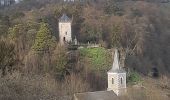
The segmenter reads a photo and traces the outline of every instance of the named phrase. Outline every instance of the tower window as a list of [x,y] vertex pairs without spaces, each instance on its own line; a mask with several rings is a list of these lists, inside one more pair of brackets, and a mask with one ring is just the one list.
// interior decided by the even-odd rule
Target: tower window
[[67,32],[64,34],[67,35]]
[[114,84],[114,79],[112,77],[112,84]]
[[123,84],[123,78],[121,78],[121,84]]

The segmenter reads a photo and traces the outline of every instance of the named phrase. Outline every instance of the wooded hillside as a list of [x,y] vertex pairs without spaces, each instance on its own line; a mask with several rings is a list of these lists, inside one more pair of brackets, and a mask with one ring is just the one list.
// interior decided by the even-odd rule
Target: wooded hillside
[[[68,98],[65,100],[69,100],[69,96],[77,92],[103,90],[107,88],[106,73],[111,67],[112,61],[112,52],[113,48],[118,47],[120,52],[122,63],[126,63],[122,65],[122,66],[129,71],[134,71],[143,76],[155,76],[151,73],[156,73],[156,77],[169,76],[170,68],[170,11],[170,2],[163,0],[160,2],[153,2],[153,0],[101,0],[87,1],[82,3],[78,2],[72,3],[67,3],[59,2],[59,0],[23,0],[23,2],[0,9],[0,69],[1,73],[0,86],[0,94],[4,95],[0,97],[0,99],[7,100],[11,99],[22,100],[25,98],[29,100],[46,99],[51,100]],[[62,15],[65,12],[69,17],[73,19],[72,28],[73,36],[76,36],[79,42],[83,44],[92,43],[96,43],[101,45],[101,48],[89,49],[85,48],[83,49],[71,51],[64,46],[59,45],[59,39],[58,20]]]

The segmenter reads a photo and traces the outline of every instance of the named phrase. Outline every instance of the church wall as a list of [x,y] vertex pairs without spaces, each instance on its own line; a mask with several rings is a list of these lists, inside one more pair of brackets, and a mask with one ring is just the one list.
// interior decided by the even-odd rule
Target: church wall
[[[108,73],[108,90],[107,88],[108,91],[112,90],[116,93],[114,94],[121,95],[122,95],[126,93],[126,73]],[[114,80],[114,84],[112,84],[112,77]],[[121,79],[122,77],[122,81]]]
[[[119,84],[117,80],[118,80],[118,76],[117,73],[111,73],[113,74],[108,74],[108,90],[117,90],[118,88],[118,84]],[[112,77],[114,80],[114,84],[112,84]]]
[[[126,73],[119,73],[118,78],[119,76],[119,88],[126,88]],[[121,81],[121,77],[122,79],[122,84]]]
[[[126,73],[119,73],[118,78],[119,76],[119,80],[117,81],[119,81],[119,85],[118,86],[119,90],[117,91],[119,91],[118,94],[118,95],[122,95],[126,94]],[[122,79],[122,84],[121,81],[121,77]]]

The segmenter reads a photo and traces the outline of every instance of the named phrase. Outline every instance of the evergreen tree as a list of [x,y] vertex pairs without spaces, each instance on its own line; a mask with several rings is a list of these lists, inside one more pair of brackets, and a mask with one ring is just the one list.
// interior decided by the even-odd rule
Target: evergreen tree
[[39,31],[38,31],[35,39],[35,43],[33,45],[32,49],[36,51],[45,51],[49,50],[54,47],[55,39],[52,37],[51,32],[47,23],[41,23]]

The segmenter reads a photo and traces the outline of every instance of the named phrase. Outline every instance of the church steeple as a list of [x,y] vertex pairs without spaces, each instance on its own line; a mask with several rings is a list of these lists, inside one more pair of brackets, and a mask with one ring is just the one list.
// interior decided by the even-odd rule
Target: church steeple
[[109,90],[115,91],[113,92],[117,95],[121,95],[125,93],[126,93],[126,72],[120,67],[119,62],[119,56],[118,51],[119,50],[115,49],[114,57],[113,66],[112,64],[112,69],[108,71],[108,89],[106,90],[111,91]]
[[114,57],[113,66],[112,64],[112,69],[110,70],[115,71],[120,69],[119,62],[119,58],[118,51],[119,50],[115,49]]

